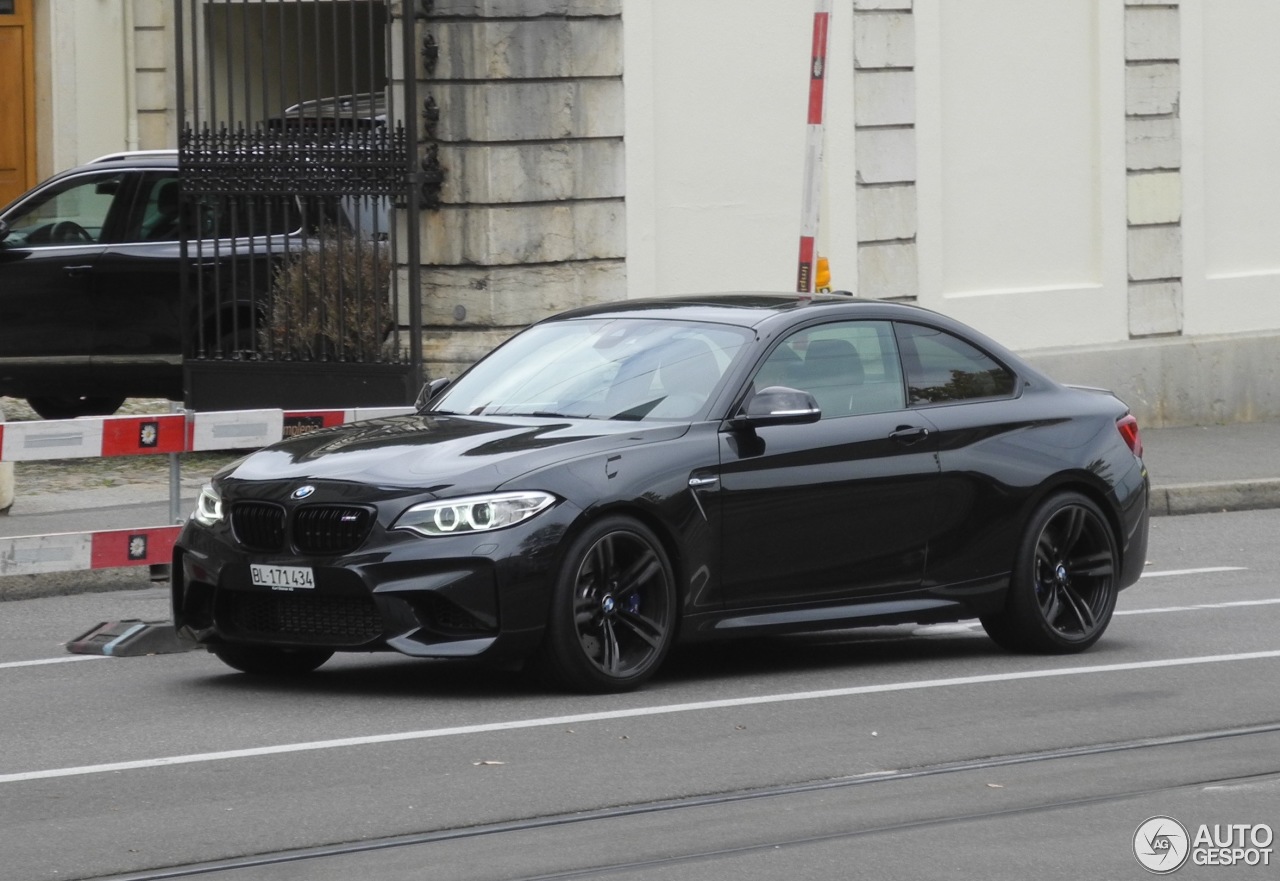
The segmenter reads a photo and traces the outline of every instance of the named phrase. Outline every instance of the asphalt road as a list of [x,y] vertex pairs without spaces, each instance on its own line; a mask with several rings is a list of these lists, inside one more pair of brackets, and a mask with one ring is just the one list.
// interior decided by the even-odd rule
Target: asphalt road
[[[0,880],[204,877],[220,881],[597,878],[642,879],[1148,878],[1134,854],[1134,831],[1154,815],[1177,819],[1193,838],[1200,825],[1280,828],[1280,563],[1275,552],[1280,510],[1164,518],[1154,521],[1147,577],[1122,596],[1113,626],[1092,652],[1070,657],[1027,657],[1001,653],[973,624],[892,628],[725,645],[678,653],[649,688],[628,696],[586,697],[546,693],[515,672],[444,666],[384,656],[339,656],[308,679],[283,684],[233,674],[203,652],[121,659],[67,655],[60,644],[102,620],[167,617],[166,593],[151,589],[8,602],[0,606]],[[1185,865],[1174,878],[1280,878],[1273,858],[1267,867]]]

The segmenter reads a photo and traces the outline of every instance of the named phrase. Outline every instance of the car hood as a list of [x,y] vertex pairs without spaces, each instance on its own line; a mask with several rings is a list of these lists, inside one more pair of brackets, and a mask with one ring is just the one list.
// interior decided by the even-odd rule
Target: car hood
[[415,415],[371,420],[314,432],[271,445],[241,460],[220,476],[223,480],[246,481],[314,480],[359,483],[392,489],[407,488],[442,494],[493,490],[522,475],[560,462],[678,437],[688,431],[688,424],[639,424],[631,422],[517,417],[474,417]]

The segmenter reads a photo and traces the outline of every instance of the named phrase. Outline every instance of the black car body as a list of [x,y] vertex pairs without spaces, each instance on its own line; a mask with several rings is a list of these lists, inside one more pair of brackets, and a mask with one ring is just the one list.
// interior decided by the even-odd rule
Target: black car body
[[312,669],[336,650],[392,650],[424,658],[529,658],[557,682],[592,691],[635,687],[652,673],[673,641],[979,617],[998,643],[1013,648],[1064,653],[1089,647],[1107,626],[1118,590],[1137,581],[1145,559],[1148,483],[1136,422],[1110,393],[1060,386],[994,342],[951,319],[917,307],[837,296],[742,294],[629,302],[574,311],[540,323],[511,339],[412,414],[308,434],[261,450],[215,477],[176,546],[172,592],[175,624],[238,669],[259,673]]
[[[308,247],[309,236],[324,223],[351,226],[354,220],[339,201],[266,195],[240,198],[206,195],[183,201],[176,150],[112,154],[54,176],[0,210],[0,394],[26,398],[47,419],[110,414],[129,396],[183,399],[183,355],[221,359],[252,348],[268,308],[273,273],[280,262]],[[200,298],[182,296],[184,271]]]

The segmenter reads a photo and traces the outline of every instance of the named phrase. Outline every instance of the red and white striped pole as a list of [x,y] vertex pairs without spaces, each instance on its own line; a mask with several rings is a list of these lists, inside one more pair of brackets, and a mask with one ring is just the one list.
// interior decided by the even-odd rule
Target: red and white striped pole
[[828,34],[832,0],[816,0],[813,26],[804,177],[797,291],[803,294],[812,294],[814,285],[816,250],[822,177],[822,161],[824,134],[824,111]]

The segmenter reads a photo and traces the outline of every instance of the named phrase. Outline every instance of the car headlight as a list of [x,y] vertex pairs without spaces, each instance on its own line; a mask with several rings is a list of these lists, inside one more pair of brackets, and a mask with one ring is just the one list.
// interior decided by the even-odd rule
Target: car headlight
[[393,528],[413,531],[425,536],[439,536],[493,531],[520,523],[536,515],[554,503],[556,497],[544,492],[531,491],[492,494],[422,503],[409,508],[397,518]]
[[219,523],[223,518],[222,498],[212,484],[206,484],[200,491],[192,517],[197,523],[207,527]]

